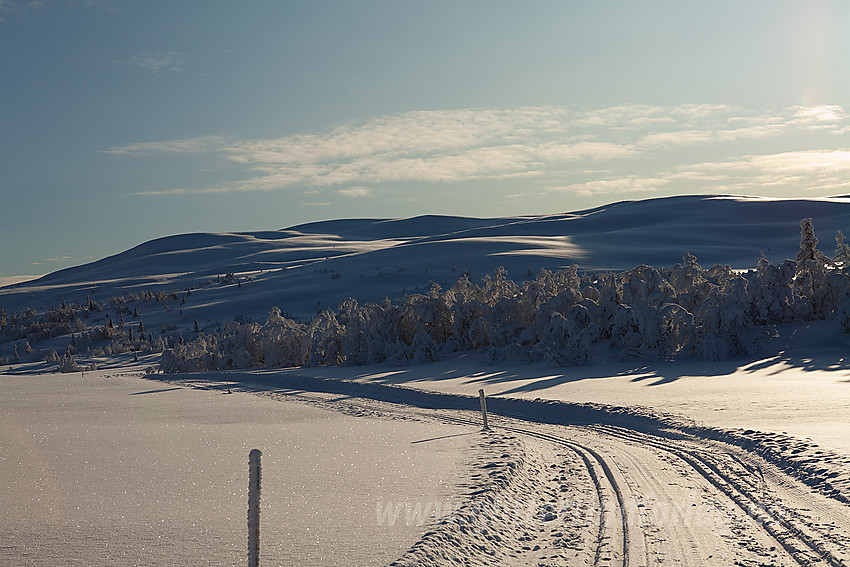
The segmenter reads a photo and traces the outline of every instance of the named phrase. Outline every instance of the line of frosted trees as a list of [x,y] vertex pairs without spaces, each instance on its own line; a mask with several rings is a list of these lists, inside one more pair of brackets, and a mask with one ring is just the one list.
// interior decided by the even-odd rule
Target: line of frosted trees
[[486,361],[541,361],[564,365],[579,365],[591,361],[595,352],[617,359],[671,359],[688,356],[717,360],[755,353],[775,334],[777,325],[824,319],[837,311],[841,331],[850,332],[850,304],[845,266],[850,265],[850,248],[839,231],[833,259],[820,252],[811,219],[802,219],[800,250],[796,259],[773,265],[763,254],[754,270],[740,272],[723,265],[704,270],[693,255],[684,253],[682,262],[666,269],[642,265],[622,273],[582,273],[574,266],[555,272],[544,270],[520,285],[509,279],[504,268],[498,268],[479,285],[464,276],[446,290],[433,283],[428,293],[409,295],[399,300],[360,304],[354,299],[345,299],[336,310],[326,309],[304,324],[282,316],[279,308],[272,308],[265,324],[230,322],[221,333],[203,336],[162,353],[161,369],[166,372],[185,372],[231,368],[340,365],[363,365],[384,362],[402,363],[435,361],[448,352],[481,351]]

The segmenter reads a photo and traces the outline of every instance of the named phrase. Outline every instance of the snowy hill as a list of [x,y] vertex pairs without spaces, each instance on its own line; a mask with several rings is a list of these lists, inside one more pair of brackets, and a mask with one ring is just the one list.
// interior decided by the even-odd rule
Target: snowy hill
[[[639,201],[625,201],[583,211],[550,215],[482,219],[430,215],[406,219],[352,219],[310,223],[276,231],[212,234],[187,234],[157,239],[95,262],[55,272],[39,279],[0,290],[0,303],[7,311],[67,302],[84,302],[86,295],[102,302],[126,292],[179,291],[211,281],[217,283],[203,288],[203,301],[192,301],[190,318],[202,321],[227,320],[238,315],[263,319],[271,305],[303,318],[316,312],[318,306],[335,306],[346,297],[375,301],[427,287],[431,281],[450,286],[464,271],[476,282],[499,266],[506,267],[511,278],[519,281],[543,267],[553,270],[574,264],[588,270],[625,270],[641,264],[668,266],[680,261],[683,251],[692,252],[703,266],[722,264],[738,268],[752,267],[762,251],[775,263],[796,254],[799,241],[799,219],[812,216],[824,251],[831,255],[835,230],[850,227],[850,198],[789,199],[713,196],[683,196]],[[219,283],[219,277],[231,273],[240,277],[242,285]]]

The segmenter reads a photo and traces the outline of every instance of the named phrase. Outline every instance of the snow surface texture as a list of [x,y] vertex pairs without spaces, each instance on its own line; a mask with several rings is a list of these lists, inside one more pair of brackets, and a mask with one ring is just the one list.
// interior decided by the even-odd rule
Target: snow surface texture
[[[85,374],[0,375],[0,510],[0,564],[22,566],[88,565],[244,565],[247,552],[248,453],[253,447],[262,449],[261,565],[382,565],[402,555],[426,530],[430,512],[405,505],[439,503],[445,510],[464,500],[469,467],[481,459],[475,428],[400,419],[364,419],[309,406],[218,389],[187,389],[108,370]],[[404,504],[395,522],[379,522],[380,511]]]
[[[728,433],[695,425],[688,420],[644,410],[537,400],[491,398],[493,431],[486,433],[487,447],[497,451],[479,464],[472,478],[474,489],[465,503],[439,520],[395,565],[649,565],[668,561],[678,565],[811,565],[823,561],[838,567],[850,560],[850,517],[840,489],[821,484],[817,491],[782,472],[783,460],[765,452],[766,459],[745,450],[747,444],[759,445],[755,432]],[[158,377],[162,383],[240,389],[280,399],[296,399],[358,416],[377,412],[410,414],[420,407],[432,420],[477,426],[477,396],[452,395],[369,383],[311,378],[269,370]],[[815,480],[810,467],[801,467],[804,481]]]

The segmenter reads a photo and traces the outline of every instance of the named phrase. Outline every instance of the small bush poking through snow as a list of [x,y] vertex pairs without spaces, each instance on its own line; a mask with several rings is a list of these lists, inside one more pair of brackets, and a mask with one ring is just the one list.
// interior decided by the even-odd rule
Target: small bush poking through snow
[[65,355],[61,363],[58,368],[59,372],[65,373],[81,372],[81,367],[77,365],[77,364],[70,355]]

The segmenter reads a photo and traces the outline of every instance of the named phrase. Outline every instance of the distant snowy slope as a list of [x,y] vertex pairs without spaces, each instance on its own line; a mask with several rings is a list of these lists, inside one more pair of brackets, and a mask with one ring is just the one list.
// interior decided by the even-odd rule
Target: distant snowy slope
[[[100,302],[125,292],[158,289],[168,292],[198,286],[199,299],[185,308],[191,317],[206,320],[228,319],[239,314],[261,319],[273,304],[292,314],[308,316],[323,306],[335,306],[345,297],[376,301],[426,287],[430,281],[451,285],[465,271],[476,282],[499,266],[505,266],[513,279],[520,280],[544,267],[554,270],[574,263],[591,270],[624,270],[643,263],[656,266],[676,264],[685,250],[696,255],[702,265],[728,264],[736,268],[752,267],[762,251],[773,261],[795,256],[799,241],[799,219],[812,216],[823,250],[831,256],[836,229],[850,232],[850,198],[789,199],[781,200],[751,197],[683,196],[639,201],[625,201],[574,213],[486,219],[444,216],[424,216],[406,219],[348,219],[304,224],[284,230],[247,233],[189,234],[157,239],[95,262],[57,272],[39,279],[0,290],[0,305],[8,310],[54,304],[63,299],[77,302],[96,292]],[[220,284],[217,278],[231,272],[242,276],[244,285]],[[214,279],[217,285],[199,286]]]

